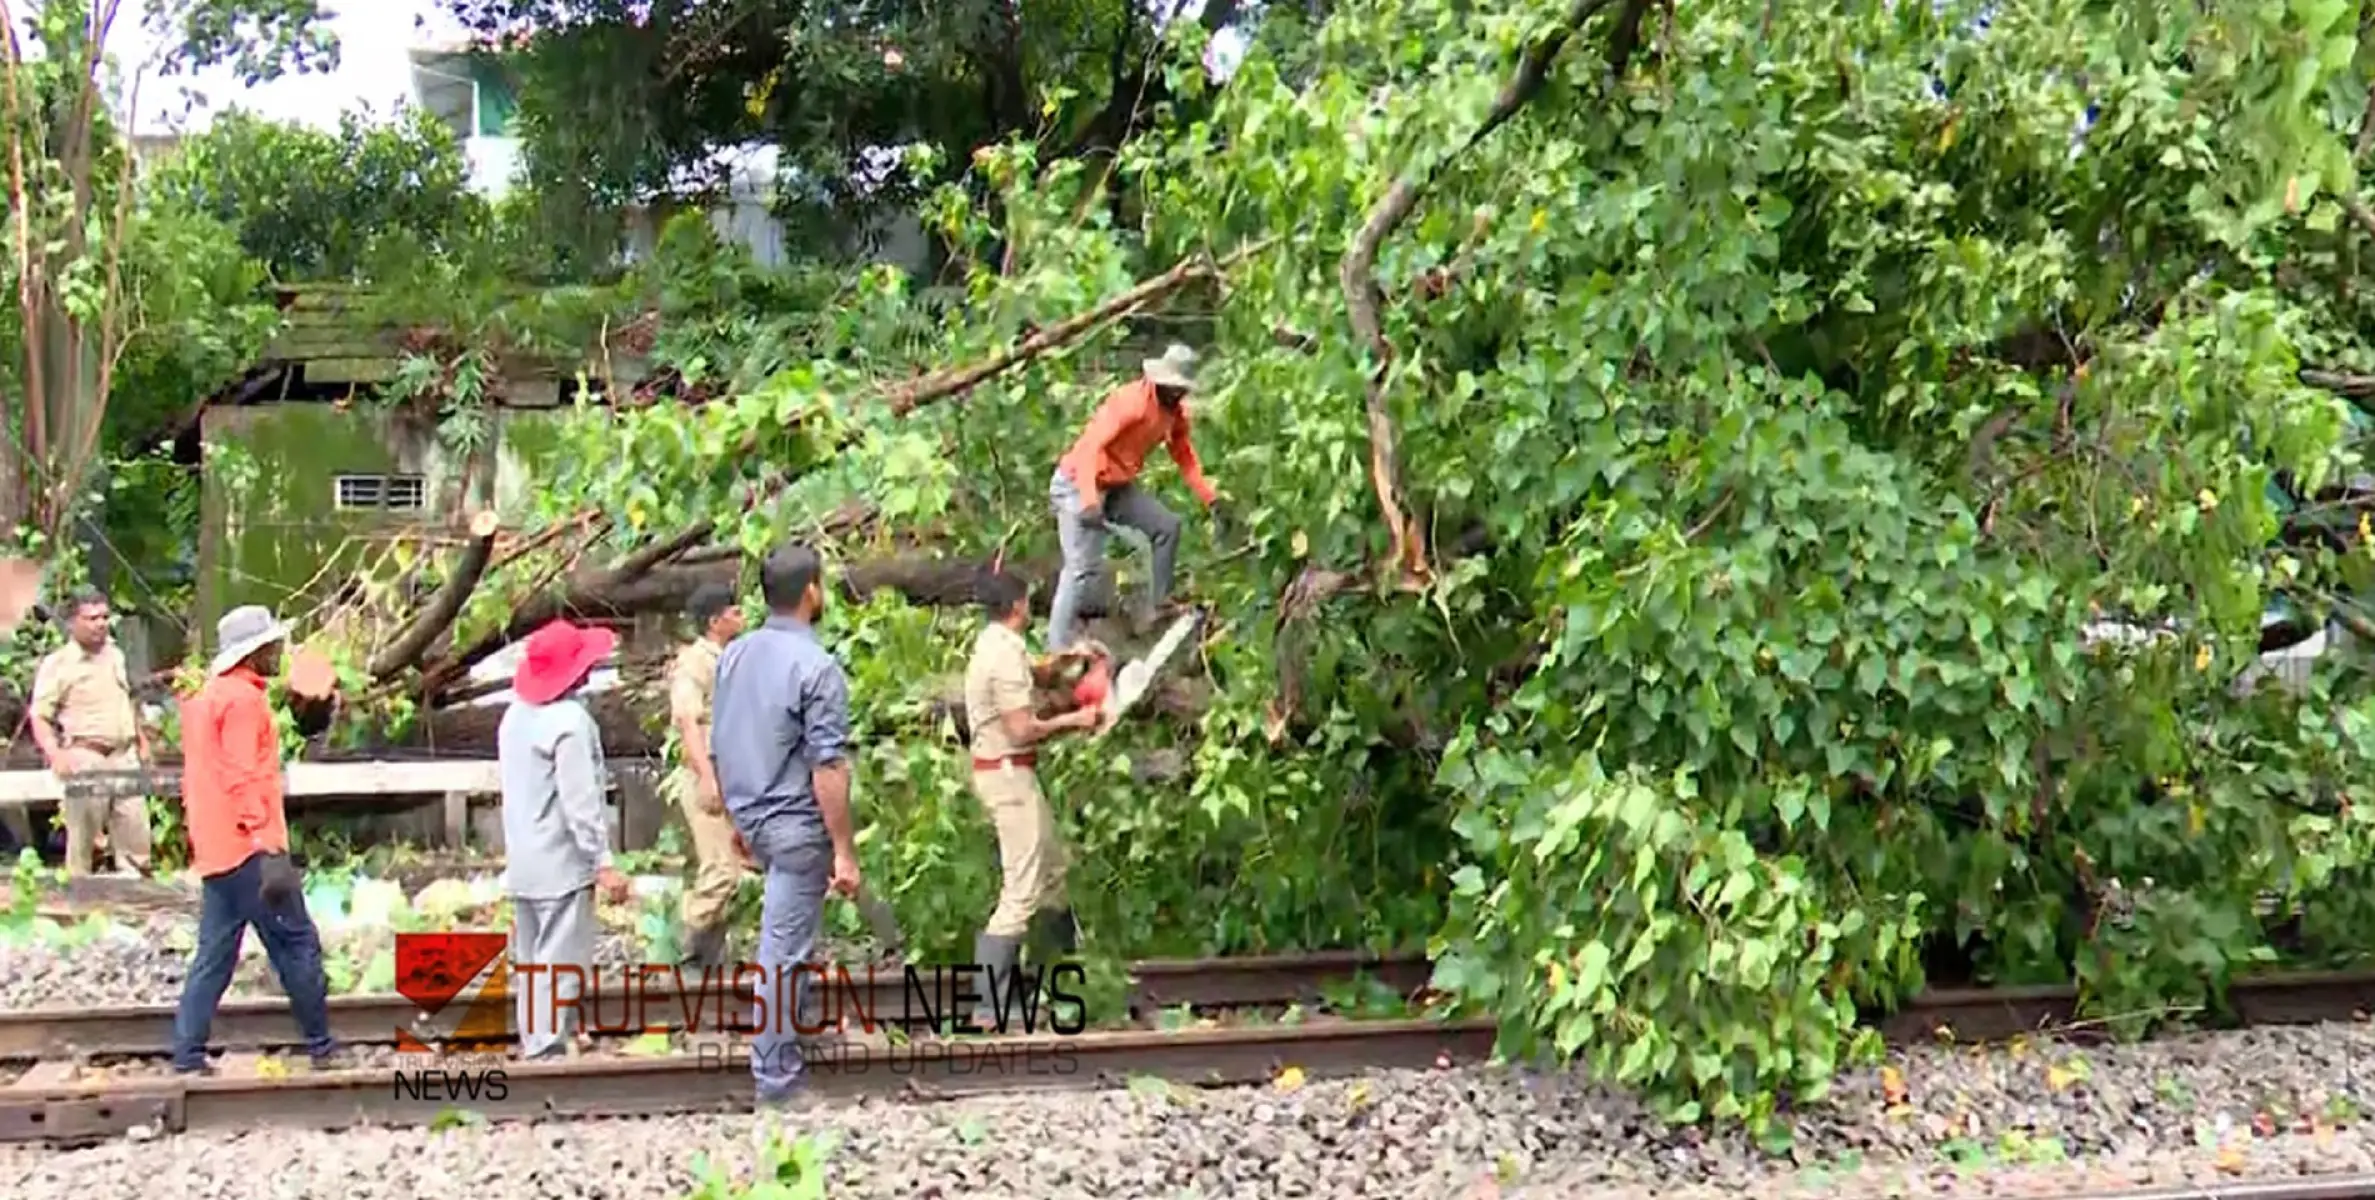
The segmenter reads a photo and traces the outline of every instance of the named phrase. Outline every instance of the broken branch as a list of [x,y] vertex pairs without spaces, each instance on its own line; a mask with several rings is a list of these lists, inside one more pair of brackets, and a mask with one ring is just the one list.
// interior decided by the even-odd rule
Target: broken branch
[[[1560,25],[1525,52],[1484,119],[1460,146],[1434,163],[1423,176],[1405,175],[1397,179],[1371,211],[1340,264],[1340,283],[1354,329],[1373,361],[1365,386],[1365,407],[1371,446],[1370,476],[1391,541],[1391,555],[1403,586],[1423,586],[1430,576],[1423,531],[1417,519],[1404,511],[1395,428],[1386,397],[1394,351],[1384,332],[1380,310],[1385,295],[1374,268],[1384,241],[1409,217],[1428,188],[1451,164],[1512,118],[1543,89],[1552,62],[1577,29],[1611,0],[1572,0]],[[1610,40],[1609,62],[1612,72],[1622,75],[1638,42],[1638,26],[1648,6],[1647,0],[1627,0]]]
[[476,514],[469,525],[472,538],[442,585],[414,621],[369,662],[367,671],[376,682],[414,666],[432,643],[451,626],[489,564],[499,523],[498,514],[486,509]]
[[[1032,361],[1173,292],[1191,280],[1212,277],[1276,243],[1276,237],[1257,240],[1216,261],[1200,253],[1084,312],[1040,331],[978,363],[882,390],[894,415],[903,418],[928,405],[957,396],[1002,373]],[[423,671],[422,690],[431,696],[455,683],[474,663],[545,623],[570,614],[610,611],[617,593],[705,543],[717,533],[717,521],[703,519],[633,551],[602,572],[558,592],[543,591],[519,606],[510,620],[442,658]],[[794,482],[794,477],[776,477],[752,489],[745,508],[756,507]]]

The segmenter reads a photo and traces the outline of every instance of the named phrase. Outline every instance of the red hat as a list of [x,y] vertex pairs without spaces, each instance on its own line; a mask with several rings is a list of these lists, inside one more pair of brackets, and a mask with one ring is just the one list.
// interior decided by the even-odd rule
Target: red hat
[[514,677],[513,690],[522,701],[539,704],[552,702],[586,677],[591,668],[610,655],[617,645],[617,636],[605,628],[576,626],[564,620],[556,620],[530,634]]

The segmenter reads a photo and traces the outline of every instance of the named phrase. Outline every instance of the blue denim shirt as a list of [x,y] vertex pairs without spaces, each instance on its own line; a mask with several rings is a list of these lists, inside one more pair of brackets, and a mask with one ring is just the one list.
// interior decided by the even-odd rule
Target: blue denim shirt
[[[720,658],[712,704],[711,750],[725,806],[735,824],[756,851],[762,838],[771,845],[786,845],[827,834],[813,788],[814,770],[845,759],[850,723],[847,682],[843,670],[804,622],[780,614],[732,641]],[[761,830],[779,821],[791,824],[762,836]]]

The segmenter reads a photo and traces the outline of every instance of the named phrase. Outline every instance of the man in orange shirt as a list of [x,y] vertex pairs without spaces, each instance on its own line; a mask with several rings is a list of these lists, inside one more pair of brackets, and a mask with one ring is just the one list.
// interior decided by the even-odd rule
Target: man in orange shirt
[[326,981],[319,935],[305,907],[298,872],[289,860],[278,733],[266,693],[266,679],[278,671],[287,629],[259,605],[228,612],[218,623],[218,648],[206,684],[182,705],[183,799],[193,869],[204,880],[198,940],[175,1020],[173,1066],[179,1074],[212,1074],[205,1052],[213,1016],[233,977],[247,927],[256,928],[317,1070],[339,1065],[328,1022]]
[[1190,438],[1185,398],[1193,388],[1194,351],[1175,343],[1161,357],[1143,362],[1143,378],[1114,391],[1102,404],[1083,433],[1059,463],[1051,482],[1050,497],[1058,522],[1063,561],[1052,604],[1049,644],[1054,650],[1066,649],[1074,639],[1081,599],[1101,568],[1109,520],[1144,533],[1151,545],[1151,579],[1146,603],[1139,614],[1141,625],[1151,620],[1169,595],[1181,528],[1181,520],[1135,482],[1147,455],[1158,442],[1166,447],[1192,492],[1220,519],[1222,510],[1214,486],[1205,478]]

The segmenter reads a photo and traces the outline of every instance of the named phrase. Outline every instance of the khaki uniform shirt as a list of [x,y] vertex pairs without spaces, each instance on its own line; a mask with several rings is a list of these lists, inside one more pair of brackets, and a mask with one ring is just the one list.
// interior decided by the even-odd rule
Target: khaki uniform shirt
[[1028,751],[1030,747],[1016,746],[999,720],[1004,713],[1030,708],[1034,702],[1030,654],[1022,634],[1000,623],[991,622],[978,635],[966,674],[965,703],[973,756],[980,759],[1001,758]]
[[707,732],[711,723],[715,684],[723,648],[710,638],[701,637],[686,645],[674,659],[669,675],[669,703],[672,723],[691,720]]
[[118,646],[110,640],[94,653],[71,641],[45,657],[36,670],[31,701],[33,715],[52,724],[63,743],[97,743],[113,753],[134,745],[137,734],[137,715],[129,683],[126,662]]

